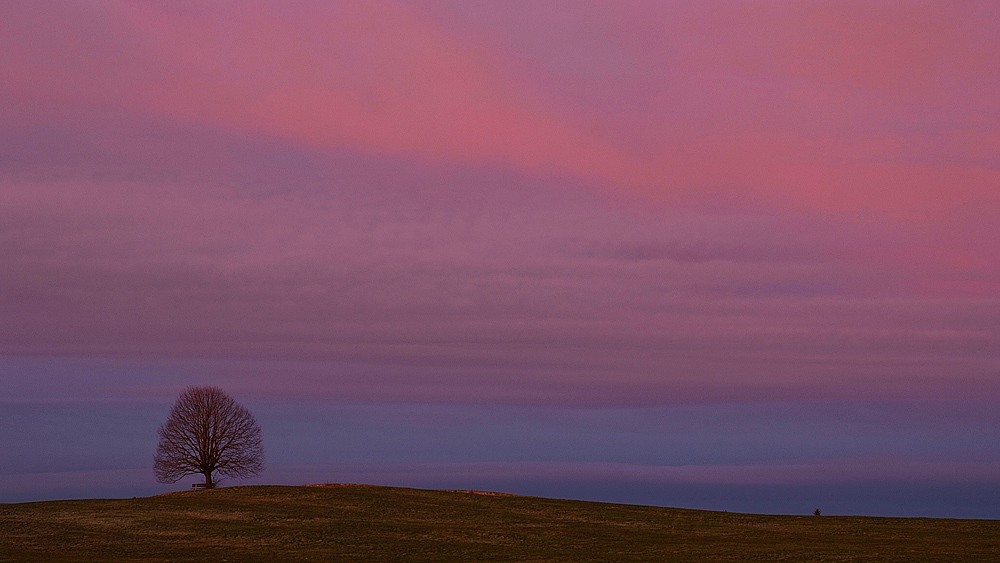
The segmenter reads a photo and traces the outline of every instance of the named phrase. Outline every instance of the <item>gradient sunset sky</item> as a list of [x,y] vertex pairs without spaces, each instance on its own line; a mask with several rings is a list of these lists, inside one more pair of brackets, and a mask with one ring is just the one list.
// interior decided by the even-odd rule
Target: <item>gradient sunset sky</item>
[[1000,6],[993,0],[100,0],[4,0],[0,16],[0,501],[147,494],[190,487],[157,485],[151,469],[156,430],[180,390],[191,384],[218,384],[259,416],[269,459],[259,483],[359,482],[428,487],[498,489],[529,494],[759,512],[896,514],[1000,518],[1000,61]]

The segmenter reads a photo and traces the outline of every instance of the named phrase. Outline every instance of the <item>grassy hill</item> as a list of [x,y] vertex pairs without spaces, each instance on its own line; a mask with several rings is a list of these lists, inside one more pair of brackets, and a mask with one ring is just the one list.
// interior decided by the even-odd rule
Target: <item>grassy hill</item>
[[0,505],[0,561],[372,561],[441,561],[456,562],[499,561],[539,562],[560,561],[694,561],[1000,561],[1000,521],[819,516],[767,516],[458,492],[350,485],[295,487],[265,486],[235,487],[134,499],[62,501]]

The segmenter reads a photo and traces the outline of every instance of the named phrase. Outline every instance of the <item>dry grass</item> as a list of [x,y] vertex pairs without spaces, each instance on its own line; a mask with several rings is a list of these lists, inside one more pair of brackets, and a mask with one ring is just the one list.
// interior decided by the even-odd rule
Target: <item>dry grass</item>
[[0,505],[0,561],[416,561],[507,562],[604,561],[608,562],[657,561],[723,562],[730,561],[1000,561],[1000,521],[971,520],[749,515],[511,496],[365,486],[312,487],[241,487],[185,492],[140,499],[67,501]]

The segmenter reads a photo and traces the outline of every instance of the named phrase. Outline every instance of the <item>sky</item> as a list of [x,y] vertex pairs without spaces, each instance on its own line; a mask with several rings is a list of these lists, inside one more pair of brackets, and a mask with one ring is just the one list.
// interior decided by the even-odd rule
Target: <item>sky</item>
[[157,428],[187,385],[218,384],[259,416],[268,457],[259,483],[359,482],[408,486],[491,489],[546,496],[744,511],[1000,518],[1000,415],[1000,249],[1000,7],[991,0],[510,0],[6,0],[0,14],[0,502],[149,494],[191,486],[156,484],[151,468]]

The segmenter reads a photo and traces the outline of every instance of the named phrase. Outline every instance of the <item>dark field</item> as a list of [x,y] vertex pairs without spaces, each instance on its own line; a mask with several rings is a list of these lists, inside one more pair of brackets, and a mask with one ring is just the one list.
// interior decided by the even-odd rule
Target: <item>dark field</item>
[[179,493],[139,499],[63,501],[0,505],[0,561],[505,561],[698,561],[1000,561],[1000,521],[819,516],[766,516],[536,498],[367,486],[326,486],[304,487],[254,486]]

